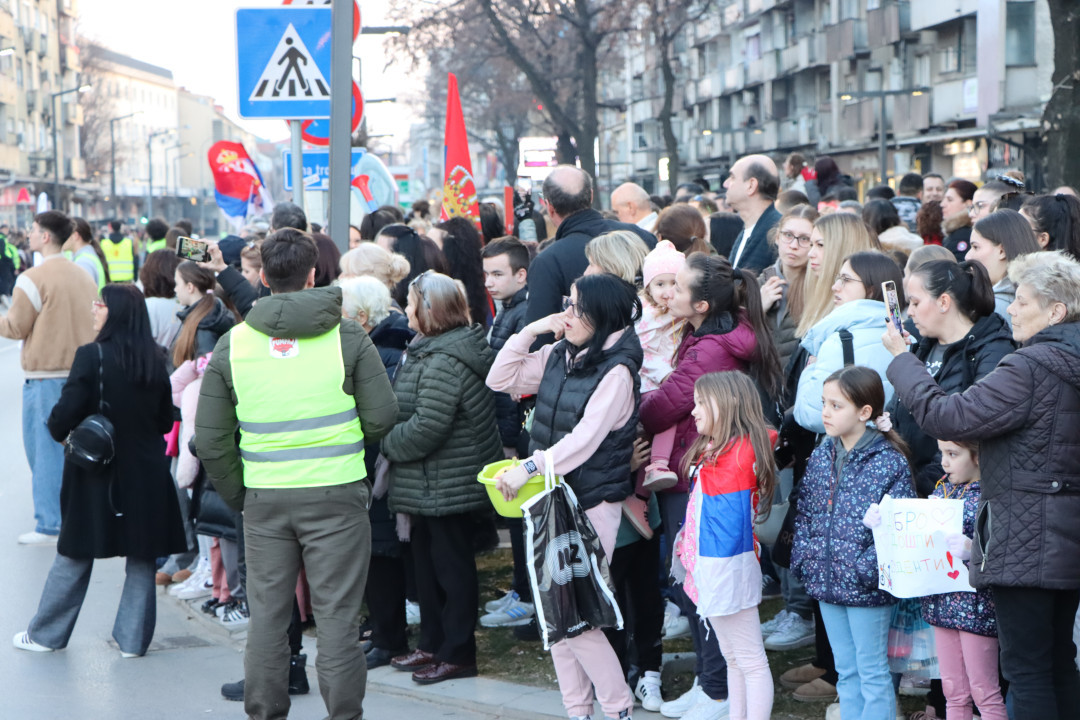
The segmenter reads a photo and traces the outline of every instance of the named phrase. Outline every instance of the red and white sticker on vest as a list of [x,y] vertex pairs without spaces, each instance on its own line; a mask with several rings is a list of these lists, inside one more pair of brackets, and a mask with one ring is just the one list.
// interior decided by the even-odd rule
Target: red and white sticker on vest
[[298,339],[292,338],[272,338],[270,340],[270,356],[276,358],[287,358],[296,357],[299,353],[299,346]]

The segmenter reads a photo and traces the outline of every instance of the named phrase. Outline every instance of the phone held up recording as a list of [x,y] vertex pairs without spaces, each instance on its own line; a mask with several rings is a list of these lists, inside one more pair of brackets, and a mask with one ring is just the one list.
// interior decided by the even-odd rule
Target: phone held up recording
[[181,236],[177,242],[177,255],[184,259],[196,262],[206,262],[210,260],[209,246],[208,242],[187,237]]

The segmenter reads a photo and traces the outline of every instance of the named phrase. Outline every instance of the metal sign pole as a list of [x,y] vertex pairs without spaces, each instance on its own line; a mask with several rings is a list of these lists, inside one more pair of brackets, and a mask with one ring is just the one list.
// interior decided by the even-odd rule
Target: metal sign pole
[[294,119],[289,121],[291,137],[291,169],[293,202],[304,209],[303,159],[302,150],[301,121]]
[[329,235],[343,252],[348,251],[351,190],[351,157],[352,82],[351,69],[353,44],[352,37],[354,0],[332,0],[331,47],[331,108],[329,128]]

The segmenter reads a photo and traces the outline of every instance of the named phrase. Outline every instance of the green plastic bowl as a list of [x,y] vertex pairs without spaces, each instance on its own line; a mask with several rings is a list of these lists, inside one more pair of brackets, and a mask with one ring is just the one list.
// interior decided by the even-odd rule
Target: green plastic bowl
[[521,508],[524,503],[544,490],[545,483],[543,475],[535,476],[529,479],[513,500],[507,502],[496,487],[496,475],[500,470],[520,465],[520,460],[510,459],[493,463],[484,467],[478,475],[478,481],[484,485],[490,500],[494,508],[499,515],[510,518],[521,518],[523,514]]

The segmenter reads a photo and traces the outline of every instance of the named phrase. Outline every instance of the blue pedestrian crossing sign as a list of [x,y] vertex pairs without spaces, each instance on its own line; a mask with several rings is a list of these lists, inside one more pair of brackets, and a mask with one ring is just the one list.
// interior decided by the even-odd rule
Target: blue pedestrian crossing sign
[[331,12],[330,6],[246,9],[238,9],[236,13],[238,85],[239,96],[238,109],[240,116],[249,118],[315,119],[330,116]]

